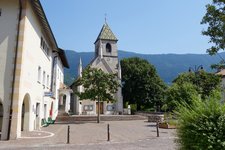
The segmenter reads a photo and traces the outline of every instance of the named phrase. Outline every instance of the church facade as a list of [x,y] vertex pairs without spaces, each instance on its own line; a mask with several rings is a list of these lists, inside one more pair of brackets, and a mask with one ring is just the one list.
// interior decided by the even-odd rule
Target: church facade
[[[95,44],[95,55],[94,59],[90,62],[89,66],[95,68],[99,68],[106,73],[110,73],[117,74],[117,78],[120,84],[121,84],[121,69],[120,64],[118,59],[118,55],[117,42],[118,40],[111,30],[107,23],[105,23],[102,28],[94,44]],[[114,96],[116,100],[116,102],[112,103],[108,101],[100,102],[100,109],[99,111],[98,108],[98,101],[84,100],[81,101],[77,95],[72,95],[74,100],[72,104],[73,109],[72,110],[75,114],[80,115],[95,115],[100,111],[100,114],[110,115],[117,114],[122,114],[123,112],[123,103],[122,92],[121,87],[119,87],[117,92]],[[78,77],[82,77],[82,62],[81,59],[78,68]],[[76,87],[72,84],[72,89],[76,90],[79,92],[83,92],[83,89],[84,90],[82,86]]]

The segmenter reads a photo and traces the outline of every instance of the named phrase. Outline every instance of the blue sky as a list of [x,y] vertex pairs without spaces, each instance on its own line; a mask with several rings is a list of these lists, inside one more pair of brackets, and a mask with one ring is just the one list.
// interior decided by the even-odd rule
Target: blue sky
[[104,23],[105,13],[107,13],[107,22],[118,39],[118,49],[133,52],[147,54],[159,54],[176,53],[180,54],[193,53],[199,54],[206,53],[206,49],[211,46],[208,42],[209,38],[201,35],[201,31],[207,26],[199,24],[206,11],[204,6],[212,1],[208,0],[131,0],[63,0],[65,1],[57,0],[41,0],[42,5],[59,46],[64,49],[73,50],[81,52],[94,51],[94,43]]

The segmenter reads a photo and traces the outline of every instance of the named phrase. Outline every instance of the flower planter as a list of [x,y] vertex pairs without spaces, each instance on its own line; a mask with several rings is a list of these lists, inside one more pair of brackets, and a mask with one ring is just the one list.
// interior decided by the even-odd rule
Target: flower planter
[[165,123],[159,123],[159,128],[168,129],[176,129],[176,126],[174,125],[168,125],[170,124],[163,122]]

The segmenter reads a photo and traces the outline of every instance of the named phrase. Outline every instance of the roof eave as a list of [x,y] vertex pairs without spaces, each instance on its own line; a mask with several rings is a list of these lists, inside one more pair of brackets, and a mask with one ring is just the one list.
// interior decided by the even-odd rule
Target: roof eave
[[117,43],[118,39],[109,39],[97,38],[95,42],[94,43],[95,45],[97,41],[100,40],[115,41],[116,41]]
[[42,6],[40,2],[40,0],[32,0],[31,3],[37,16],[38,16],[38,20],[39,18],[41,25],[42,23],[43,28],[52,44],[53,48],[53,49],[57,50],[58,48],[58,46],[55,38],[50,26],[44,11]]
[[69,68],[69,64],[67,58],[65,54],[65,51],[63,49],[59,48],[58,49],[58,53],[64,67]]

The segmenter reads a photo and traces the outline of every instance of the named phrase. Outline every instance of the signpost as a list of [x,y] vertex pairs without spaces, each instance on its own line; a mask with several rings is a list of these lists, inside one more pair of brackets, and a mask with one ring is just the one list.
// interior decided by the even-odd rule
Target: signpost
[[51,92],[44,92],[44,96],[47,97],[52,97],[53,95],[53,93]]

